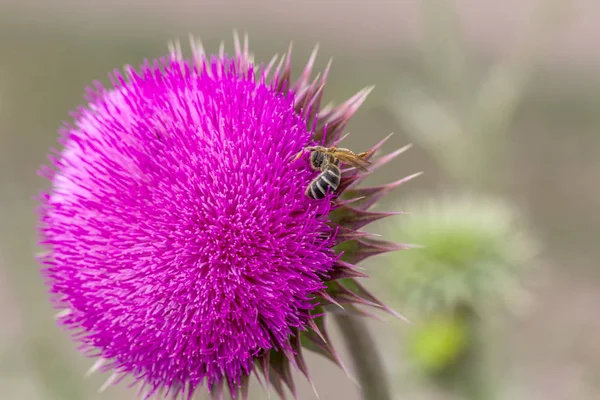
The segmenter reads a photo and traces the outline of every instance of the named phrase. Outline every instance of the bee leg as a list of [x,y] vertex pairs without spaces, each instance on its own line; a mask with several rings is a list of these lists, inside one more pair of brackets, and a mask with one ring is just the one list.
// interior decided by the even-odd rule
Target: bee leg
[[[370,151],[359,153],[357,156],[362,159],[363,159],[370,156],[375,152],[372,150],[368,150]],[[365,160],[363,160],[367,162],[369,161]]]
[[293,157],[292,161],[295,161],[299,159],[304,153],[304,149],[298,153],[295,157]]

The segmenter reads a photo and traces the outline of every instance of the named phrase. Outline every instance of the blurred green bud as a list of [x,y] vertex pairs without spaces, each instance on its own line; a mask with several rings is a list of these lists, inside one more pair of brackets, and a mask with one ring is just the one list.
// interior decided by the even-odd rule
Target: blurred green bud
[[454,197],[448,196],[440,199],[416,198],[402,205],[402,209],[409,209],[411,214],[398,217],[388,227],[390,236],[423,247],[388,254],[393,265],[381,272],[380,285],[402,304],[402,308],[422,316],[446,311],[451,312],[460,306],[466,306],[474,310],[492,303],[501,302],[508,306],[520,305],[525,294],[520,285],[522,267],[530,261],[535,253],[532,239],[522,227],[514,209],[508,204],[500,200],[483,197]]
[[436,317],[423,321],[412,327],[408,335],[407,342],[407,348],[410,357],[416,366],[428,375],[440,373],[455,364],[457,359],[464,353],[468,339],[468,329],[465,324],[464,320],[450,316],[436,316]]

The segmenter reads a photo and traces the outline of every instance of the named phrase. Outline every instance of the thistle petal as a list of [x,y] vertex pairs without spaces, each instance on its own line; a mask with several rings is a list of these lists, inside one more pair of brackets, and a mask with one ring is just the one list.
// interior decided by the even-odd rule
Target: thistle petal
[[380,150],[385,143],[393,136],[393,133],[391,133],[385,137],[379,142],[373,146],[372,146],[370,150],[371,154],[367,159],[369,159]]
[[286,384],[295,399],[297,399],[297,396],[295,384],[290,368],[290,359],[280,352],[271,352],[271,371],[275,373],[280,381]]
[[367,258],[388,252],[407,249],[415,247],[414,245],[406,244],[402,244],[371,238],[363,238],[354,240],[342,243],[342,244],[336,247],[343,252],[342,259],[348,263],[355,264]]
[[328,146],[339,138],[347,124],[362,104],[373,89],[375,87],[371,86],[363,89],[356,94],[341,105],[335,107],[327,112],[322,112],[319,116],[314,135],[315,141],[320,142],[322,139],[326,131],[325,145]]
[[345,195],[352,197],[361,197],[362,199],[354,204],[354,208],[361,210],[367,210],[380,199],[394,189],[403,184],[408,182],[422,174],[423,173],[419,172],[398,180],[394,182],[383,185],[371,187],[367,187],[356,189],[350,189],[345,192]]
[[323,306],[334,305],[342,309],[344,309],[344,307],[334,299],[332,298],[326,289],[323,289],[314,294],[321,299],[319,299],[319,304]]
[[313,50],[308,60],[302,73],[301,73],[294,86],[294,91],[297,93],[305,88],[309,85],[310,78],[312,74],[312,70],[319,50],[319,45],[317,44]]
[[342,171],[342,175],[340,183],[338,187],[338,191],[342,196],[348,189],[361,182],[369,173],[360,173],[354,169],[350,171]]
[[281,379],[273,369],[270,369],[268,373],[271,384],[280,398],[280,399],[285,400],[287,399],[287,396]]
[[379,308],[379,304],[373,302],[360,296],[356,293],[347,288],[339,282],[328,282],[327,294],[337,302],[343,304],[355,304],[369,306]]
[[248,400],[249,394],[249,379],[248,375],[242,375],[241,382],[240,392],[242,397],[242,400]]
[[274,79],[274,86],[276,91],[280,93],[287,93],[290,87],[291,83],[290,81],[291,77],[291,57],[292,53],[293,43],[290,43],[286,56],[282,59],[275,72]]
[[335,237],[335,241],[336,245],[342,243],[346,241],[357,239],[363,237],[371,236],[373,235],[367,232],[357,231],[353,229],[347,228],[343,226],[337,226],[337,229]]
[[341,285],[365,301],[369,302],[372,306],[378,307],[404,321],[410,323],[410,321],[405,317],[388,307],[369,291],[360,283],[354,279],[345,279]]
[[222,381],[217,382],[212,385],[211,386],[210,392],[211,400],[223,400],[223,397],[224,381],[220,380]]
[[270,352],[262,355],[256,361],[260,368],[259,370],[262,374],[265,380],[265,389],[268,393],[270,390],[272,382],[271,375],[270,358]]
[[345,206],[338,208],[330,213],[330,220],[335,223],[346,228],[356,230],[375,221],[388,217],[403,213],[399,212],[377,212],[363,211],[363,210],[348,206]]
[[368,278],[368,275],[360,271],[357,266],[347,263],[339,259],[334,265],[334,267],[332,271],[329,275],[328,279],[332,281],[349,278]]
[[340,367],[351,380],[356,381],[354,379],[337,353],[335,349],[330,343],[330,339],[325,328],[325,316],[321,316],[310,321],[309,325],[310,330],[304,331],[301,338],[302,346],[309,350],[317,353],[325,357]]
[[291,339],[292,350],[294,351],[295,360],[297,367],[303,374],[311,386],[316,397],[320,398],[313,381],[310,376],[309,370],[304,358],[302,350],[301,336],[301,332],[297,331]]

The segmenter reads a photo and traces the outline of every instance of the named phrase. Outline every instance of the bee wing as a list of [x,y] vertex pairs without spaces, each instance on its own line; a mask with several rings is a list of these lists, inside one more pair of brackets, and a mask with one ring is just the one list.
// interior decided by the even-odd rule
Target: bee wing
[[362,159],[368,159],[374,152],[374,150],[371,150],[357,154],[350,150],[345,148],[335,148],[329,151],[337,157],[343,154],[350,156],[356,157]]
[[336,155],[336,159],[337,158],[344,163],[348,164],[361,170],[366,171],[366,165],[368,165],[371,163],[369,161],[361,158],[357,155],[353,154],[339,153],[337,154]]
[[328,152],[333,153],[335,154],[340,153],[354,154],[354,152],[349,149],[345,148],[335,147],[336,146],[332,146],[327,149]]

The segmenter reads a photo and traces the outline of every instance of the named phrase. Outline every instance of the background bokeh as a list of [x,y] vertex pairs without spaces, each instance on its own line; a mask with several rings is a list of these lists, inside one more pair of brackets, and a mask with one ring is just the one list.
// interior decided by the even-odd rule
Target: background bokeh
[[[382,183],[422,170],[425,174],[394,191],[380,208],[409,204],[414,192],[433,197],[449,190],[458,194],[475,190],[496,196],[518,211],[540,251],[521,279],[530,299],[518,312],[490,311],[484,345],[488,351],[497,399],[583,400],[600,398],[600,272],[599,267],[600,205],[600,3],[594,0],[550,1],[524,0],[457,0],[454,7],[445,2],[408,0],[205,1],[25,0],[15,2],[0,0],[0,399],[55,400],[132,399],[135,393],[121,385],[96,394],[106,376],[82,377],[93,362],[80,356],[66,335],[56,327],[36,261],[35,196],[48,184],[35,174],[49,148],[56,145],[56,130],[82,98],[84,87],[94,79],[106,83],[108,71],[165,54],[167,41],[179,37],[185,46],[189,32],[202,38],[205,48],[216,51],[221,39],[231,48],[231,31],[248,32],[256,59],[268,61],[274,53],[282,54],[293,39],[297,72],[317,41],[320,45],[319,70],[334,58],[325,98],[339,103],[366,85],[377,86],[349,126],[348,148],[363,149],[394,131],[384,150],[391,151],[413,141],[414,147],[371,177],[368,184]],[[447,399],[453,396],[426,379],[414,379],[404,351],[406,325],[384,316],[383,321],[370,323],[389,371],[395,399]],[[307,358],[321,399],[359,399],[359,392],[335,366],[316,356]],[[367,263],[376,276],[368,286],[378,289],[378,271],[397,267],[388,258]],[[451,136],[439,137],[456,121],[476,121],[459,135],[461,142]],[[300,378],[299,398],[315,398],[309,386]],[[402,305],[390,290],[381,295],[402,311]],[[267,398],[254,384],[253,399]],[[435,113],[440,104],[447,106],[444,114]]]

